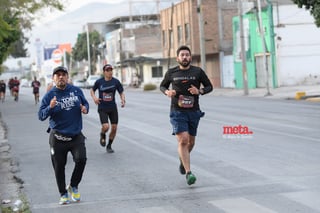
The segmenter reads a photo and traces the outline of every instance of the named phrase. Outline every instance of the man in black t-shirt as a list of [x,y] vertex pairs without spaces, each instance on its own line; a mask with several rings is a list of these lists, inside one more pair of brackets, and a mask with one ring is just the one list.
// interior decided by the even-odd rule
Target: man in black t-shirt
[[[212,84],[204,71],[200,67],[192,66],[191,64],[192,58],[190,49],[186,46],[181,46],[177,51],[177,57],[176,59],[179,65],[167,71],[160,85],[160,90],[167,96],[171,98],[170,119],[173,129],[173,135],[176,135],[178,143],[178,150],[180,161],[179,169],[181,174],[186,174],[187,184],[190,185],[195,183],[196,179],[195,175],[191,172],[190,163],[190,153],[194,147],[197,130],[200,119],[204,114],[200,109],[199,102],[199,95],[207,94],[213,90]],[[170,83],[171,85],[171,89],[169,89]]]

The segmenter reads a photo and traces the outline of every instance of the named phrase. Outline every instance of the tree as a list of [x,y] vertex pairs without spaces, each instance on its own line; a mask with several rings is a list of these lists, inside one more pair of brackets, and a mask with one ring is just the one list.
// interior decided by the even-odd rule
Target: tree
[[320,1],[318,0],[293,0],[294,3],[298,5],[299,8],[301,8],[305,7],[305,9],[309,10],[311,14],[315,19],[315,23],[317,27],[320,27]]
[[[73,48],[72,50],[73,58],[75,61],[79,61],[88,60],[88,56],[87,39],[87,33],[85,32],[80,34],[79,33],[76,43]],[[95,66],[94,66],[97,62],[98,55],[102,55],[98,47],[102,43],[103,39],[101,35],[96,31],[92,31],[94,32],[89,32],[90,60],[91,58],[91,70],[95,70]]]
[[16,57],[22,57],[27,55],[27,51],[24,46],[29,40],[24,36],[24,32],[28,31],[32,29],[32,22],[37,18],[36,14],[43,9],[46,8],[61,10],[65,9],[64,8],[60,0],[40,0],[42,1],[34,0],[0,0],[0,65],[2,65],[9,55]]

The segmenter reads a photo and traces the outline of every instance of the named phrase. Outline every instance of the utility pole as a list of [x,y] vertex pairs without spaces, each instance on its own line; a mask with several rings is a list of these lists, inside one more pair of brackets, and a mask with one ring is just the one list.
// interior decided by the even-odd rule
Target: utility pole
[[266,72],[266,85],[267,91],[266,96],[267,96],[271,95],[270,91],[269,80],[269,73],[268,62],[266,54],[267,53],[266,48],[266,42],[265,38],[264,29],[262,21],[261,8],[261,4],[260,0],[257,0],[258,5],[258,9],[259,27],[260,35],[262,43],[263,53],[263,68]]
[[241,51],[242,66],[243,80],[244,95],[248,95],[249,94],[248,89],[247,69],[246,60],[246,54],[244,37],[243,20],[242,4],[242,0],[239,0],[238,2],[239,20],[240,35]]
[[200,52],[201,66],[203,70],[206,70],[206,55],[205,44],[204,27],[203,22],[204,24],[203,17],[202,4],[202,0],[198,0],[197,10],[199,23],[199,28],[200,46]]
[[91,62],[90,51],[90,47],[89,32],[89,23],[87,23],[86,26],[87,44],[88,58],[88,71],[89,75],[93,74],[91,72]]

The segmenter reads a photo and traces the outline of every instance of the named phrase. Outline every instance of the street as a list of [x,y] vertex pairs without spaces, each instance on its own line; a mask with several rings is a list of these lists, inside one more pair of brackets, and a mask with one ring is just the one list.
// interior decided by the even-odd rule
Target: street
[[[320,212],[320,138],[320,122],[319,103],[244,97],[217,97],[211,94],[200,97],[200,106],[205,115],[200,122],[196,144],[191,154],[191,168],[198,181],[192,186],[187,185],[185,177],[178,172],[179,163],[176,138],[171,135],[171,126],[169,120],[170,99],[158,91],[147,92],[131,89],[125,91],[127,104],[124,108],[119,107],[119,127],[113,147],[116,153],[110,154],[99,143],[100,124],[96,107],[91,98],[87,89],[83,90],[90,104],[90,113],[84,116],[84,134],[87,138],[86,143],[88,159],[84,175],[79,187],[82,199],[80,203],[73,203],[63,206],[58,205],[59,197],[50,158],[47,129],[49,120],[42,122],[38,120],[37,114],[39,105],[35,105],[31,88],[21,88],[20,100],[16,102],[7,94],[6,103],[0,103],[2,118],[8,129],[8,139],[13,157],[19,162],[20,171],[17,175],[24,181],[24,192],[30,202],[31,212],[36,213],[65,213],[94,212],[121,213],[264,213]],[[70,153],[66,170],[66,178],[68,183],[73,164]],[[40,95],[44,95],[44,88]]]

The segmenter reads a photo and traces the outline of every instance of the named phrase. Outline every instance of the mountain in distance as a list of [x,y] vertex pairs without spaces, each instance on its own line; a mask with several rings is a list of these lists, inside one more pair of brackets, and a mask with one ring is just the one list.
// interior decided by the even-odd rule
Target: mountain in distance
[[130,7],[129,3],[120,3],[116,4],[104,3],[90,3],[71,12],[65,14],[53,20],[40,25],[34,27],[31,33],[29,49],[29,53],[32,58],[35,58],[36,52],[35,43],[36,39],[40,39],[41,45],[47,45],[67,43],[71,43],[72,47],[76,43],[77,35],[84,32],[85,27],[87,23],[98,22],[107,22],[113,18],[121,16],[138,15],[155,14],[159,12],[158,10],[170,7],[174,3],[180,2],[180,0],[172,0],[172,1],[159,2],[159,8],[157,8],[156,1],[140,2],[132,3],[130,12]]

